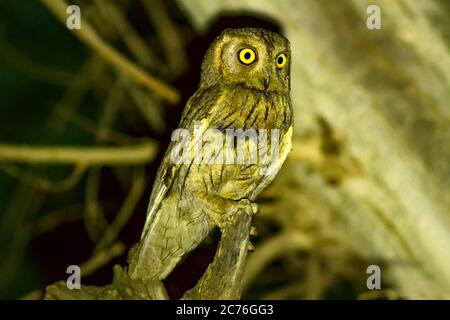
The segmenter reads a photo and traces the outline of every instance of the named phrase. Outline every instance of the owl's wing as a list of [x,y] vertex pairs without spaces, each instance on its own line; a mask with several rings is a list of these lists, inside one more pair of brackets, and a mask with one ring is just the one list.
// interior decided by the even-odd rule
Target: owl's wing
[[262,175],[260,180],[257,185],[252,191],[248,198],[253,202],[258,195],[258,194],[268,186],[273,180],[277,174],[286,159],[288,154],[292,148],[292,138],[293,128],[291,125],[282,138],[280,149],[279,157],[271,163],[267,169],[264,175]]
[[[177,175],[180,171],[181,164],[174,163],[171,158],[171,154],[177,142],[171,141],[165,154],[156,176],[149,202],[145,224],[141,235],[141,239],[143,238],[154,220],[160,206],[168,191],[171,187]],[[208,121],[208,115],[210,111],[217,102],[217,100],[221,93],[220,93],[218,88],[213,87],[203,90],[197,91],[188,101],[183,111],[180,123],[178,128],[184,128],[192,131],[191,129],[196,121],[203,121],[203,126],[199,129],[204,130],[209,126]]]

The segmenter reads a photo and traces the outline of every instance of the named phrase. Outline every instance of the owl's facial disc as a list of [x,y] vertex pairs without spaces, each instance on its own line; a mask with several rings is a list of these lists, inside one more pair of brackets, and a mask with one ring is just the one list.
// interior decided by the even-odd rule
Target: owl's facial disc
[[289,92],[290,86],[290,48],[289,41],[285,38],[275,33],[262,29],[245,28],[241,29],[226,29],[222,33],[215,41],[209,49],[202,66],[202,77],[201,86],[208,87],[215,84],[220,84],[234,86],[238,85],[262,91],[285,93]]
[[[237,55],[239,62],[246,66],[251,66],[252,64],[257,62],[257,54],[256,49],[254,49],[250,47],[249,47],[244,48],[239,50]],[[263,76],[259,77],[263,87],[266,91],[268,90],[271,82],[271,79],[272,75],[267,70],[263,70]]]
[[222,73],[222,80],[233,85],[240,84],[259,90],[269,92],[273,91],[284,92],[289,89],[289,58],[288,49],[279,43],[274,43],[269,45],[259,38],[250,36],[244,38],[240,37],[236,37],[229,39],[225,43],[221,52],[221,60],[223,64]]

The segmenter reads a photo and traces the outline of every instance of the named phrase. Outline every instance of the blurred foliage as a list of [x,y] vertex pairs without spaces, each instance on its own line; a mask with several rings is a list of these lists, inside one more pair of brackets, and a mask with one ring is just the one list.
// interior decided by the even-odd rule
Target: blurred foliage
[[[81,7],[84,26],[91,26],[100,39],[142,71],[146,77],[160,81],[181,94],[180,104],[170,104],[158,91],[142,85],[127,70],[114,65],[102,54],[60,23],[45,4],[59,0],[6,1],[0,9],[0,144],[65,147],[118,148],[150,143],[159,149],[135,163],[110,164],[82,167],[82,156],[70,165],[15,163],[0,158],[0,298],[41,298],[44,287],[66,277],[66,266],[73,264],[82,265],[85,284],[102,285],[111,282],[113,263],[125,265],[126,252],[139,238],[153,179],[171,132],[177,125],[184,102],[196,90],[202,56],[210,41],[225,27],[262,26],[279,30],[292,42],[292,96],[296,119],[296,134],[294,148],[279,176],[260,198],[261,212],[254,222],[260,234],[254,240],[256,251],[249,256],[244,282],[244,298],[306,299],[363,298],[450,298],[450,292],[450,86],[450,43],[449,2],[445,0],[345,1],[308,0],[256,1],[161,0],[73,1]],[[194,284],[215,251],[214,243],[206,243],[165,283],[172,297],[178,297]],[[366,267],[372,264],[381,265],[383,291],[369,292],[366,287]],[[366,29],[366,7],[374,2],[381,7],[382,30]]]

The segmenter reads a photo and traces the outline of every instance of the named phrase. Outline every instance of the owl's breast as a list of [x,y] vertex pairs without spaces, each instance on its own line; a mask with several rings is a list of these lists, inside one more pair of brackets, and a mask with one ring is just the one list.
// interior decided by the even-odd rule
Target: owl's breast
[[220,130],[224,130],[230,128],[247,130],[248,129],[278,129],[286,131],[292,125],[292,110],[290,98],[288,93],[285,94],[273,92],[266,92],[240,86],[235,87],[226,87],[222,89],[222,93],[220,97],[210,110],[209,115],[211,127],[214,127]]
[[204,128],[201,152],[195,155],[202,159],[194,162],[189,167],[185,184],[194,190],[205,190],[223,197],[236,200],[248,197],[255,194],[255,190],[260,190],[273,180],[285,159],[287,154],[285,150],[290,149],[292,118],[291,105],[289,95],[270,93],[237,86],[239,87],[224,87],[215,91],[217,95],[216,100],[202,119]]
[[217,194],[225,198],[237,200],[244,198],[248,198],[252,191],[257,187],[260,182],[264,177],[261,173],[269,168],[270,164],[266,164],[260,165],[255,164],[255,165],[244,166],[244,165],[229,167],[228,165],[225,169],[225,174],[223,178],[223,182],[219,189],[217,190]]
[[[254,197],[272,181],[278,172],[286,158],[291,148],[292,127],[279,136],[275,135],[271,139],[266,137],[263,139],[243,139],[239,141],[233,146],[232,150],[228,147],[226,141],[220,151],[221,157],[213,157],[208,159],[220,159],[220,161],[213,163],[202,163],[197,165],[193,165],[190,170],[190,185],[195,186],[195,189],[202,189],[225,198],[237,200],[244,198]],[[256,131],[257,135],[261,135],[260,131]]]

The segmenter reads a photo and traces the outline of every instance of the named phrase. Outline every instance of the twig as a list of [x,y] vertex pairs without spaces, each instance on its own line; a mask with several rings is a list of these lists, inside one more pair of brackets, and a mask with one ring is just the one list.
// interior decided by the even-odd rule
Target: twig
[[0,56],[4,58],[8,63],[14,66],[21,71],[37,80],[46,82],[52,84],[65,86],[67,82],[71,80],[73,76],[72,74],[66,71],[53,68],[36,63],[34,63],[32,59],[24,54],[12,45],[5,39],[2,31],[0,31],[0,46],[2,49],[0,52]]
[[100,0],[95,0],[95,6],[98,10],[98,12],[108,19],[120,35],[125,44],[136,59],[143,65],[147,67],[155,67],[157,63],[146,43],[134,29],[125,17],[126,12],[121,8],[119,9],[116,4],[110,1]]
[[82,164],[87,167],[89,166],[106,165],[112,166],[121,165],[141,165],[150,162],[156,156],[156,145],[150,141],[145,141],[134,145],[111,147],[107,146],[99,147],[55,147],[33,146],[18,145],[0,144],[0,162],[15,162],[33,164],[73,165]]
[[114,275],[112,284],[102,287],[88,286],[84,286],[79,290],[69,290],[64,280],[47,287],[45,299],[56,300],[73,300],[77,299],[88,300],[108,300],[143,299],[147,300],[152,299],[169,299],[163,285],[160,281],[143,282],[143,281],[131,279],[126,272],[121,267],[116,265],[113,269]]
[[99,269],[108,263],[113,259],[123,254],[126,248],[124,244],[120,242],[117,242],[109,247],[99,252],[90,258],[80,265],[81,273],[84,278],[92,274]]
[[[32,226],[29,222],[37,214],[45,199],[45,194],[34,189],[29,190],[29,187],[21,185],[13,195],[9,208],[6,210],[5,215],[2,220],[7,222],[0,225],[13,230],[8,241],[8,253],[0,265],[0,273],[3,277],[0,277],[0,296],[8,283],[17,279],[19,267],[26,256],[26,250],[31,237]],[[12,214],[14,214],[14,222],[8,223],[7,218]]]
[[265,266],[276,257],[280,255],[286,254],[286,252],[294,250],[309,249],[312,245],[312,241],[313,240],[299,232],[288,232],[286,231],[271,238],[265,242],[253,253],[248,262],[247,265],[243,280],[243,290],[245,291]]
[[[97,242],[107,229],[109,224],[99,203],[98,196],[102,166],[97,166],[89,170],[86,181],[85,204],[84,221],[86,229],[90,238],[95,242]],[[106,132],[111,129],[119,111],[124,97],[122,85],[124,80],[122,75],[114,80],[115,82],[109,91],[109,95],[99,120],[95,132],[95,142],[99,143],[102,138],[104,138]]]
[[[8,250],[2,261],[0,268],[0,289],[15,281],[18,272],[25,256],[25,251],[31,238],[31,233],[32,227],[29,223],[42,207],[47,194],[23,184],[19,184],[12,192],[8,206],[0,219],[0,226],[9,226],[3,230],[3,234],[9,241]],[[99,59],[93,58],[89,58],[75,75],[68,85],[68,87],[60,102],[72,110],[77,107],[85,96],[91,83],[90,78],[92,73],[92,69],[96,70],[103,65]],[[50,114],[45,122],[44,127],[60,132],[64,131],[66,122],[59,119]],[[22,200],[27,198],[27,202]]]
[[60,181],[52,181],[29,173],[12,164],[4,164],[0,162],[0,169],[9,175],[34,188],[53,193],[60,192],[64,192],[72,188],[79,182],[83,175],[87,168],[81,163],[76,165],[71,174],[66,178]]
[[102,207],[99,203],[98,198],[101,170],[101,167],[93,167],[89,172],[86,179],[85,198],[84,222],[86,230],[90,239],[95,242],[96,242],[107,228],[108,226],[108,222],[104,214]]
[[302,281],[299,282],[297,282],[290,284],[289,284],[280,288],[271,290],[269,293],[264,296],[263,296],[261,300],[279,300],[290,299],[299,297],[306,292],[306,287]]
[[359,294],[357,298],[359,300],[373,300],[380,299],[387,300],[385,299],[392,300],[397,300],[402,299],[402,298],[399,292],[393,289],[384,289],[380,290],[370,291],[365,291]]
[[154,130],[158,132],[162,132],[165,128],[165,123],[159,107],[160,105],[154,96],[138,87],[133,85],[128,85],[127,89],[131,98],[135,103],[138,110],[146,121]]
[[104,70],[105,65],[99,57],[94,54],[92,56],[87,58],[87,59],[75,74],[71,81],[67,85],[67,87],[63,95],[55,105],[44,123],[44,128],[50,132],[58,132],[59,134],[63,132],[67,126],[67,121],[61,121],[60,117],[56,113],[56,109],[60,106],[64,106],[65,110],[69,112],[74,112],[81,104],[91,89],[94,80],[97,75]]
[[21,297],[20,300],[41,300],[44,296],[45,293],[43,289],[36,289],[32,291]]
[[128,195],[116,217],[112,223],[107,229],[103,236],[97,244],[95,251],[100,250],[106,247],[112,242],[113,242],[129,219],[135,208],[144,190],[145,186],[145,169],[142,167],[135,167],[134,170],[132,179],[133,183],[131,190]]
[[147,0],[141,0],[146,10],[147,14],[150,18],[157,32],[166,56],[169,65],[172,72],[178,75],[182,73],[187,67],[186,55],[184,51],[183,40],[174,24],[170,18],[164,2],[159,0],[155,0],[151,1]]
[[74,205],[66,206],[56,210],[43,214],[42,217],[32,222],[33,226],[33,236],[35,237],[46,233],[52,230],[56,229],[62,225],[81,219],[83,215],[82,214],[83,208],[79,203]]
[[[97,134],[98,128],[97,124],[88,118],[82,115],[68,109],[63,106],[55,106],[55,111],[57,115],[83,130],[89,133]],[[136,138],[129,136],[118,131],[106,128],[101,128],[99,135],[99,140],[110,142],[117,144],[127,144],[136,139]]]
[[[137,65],[132,62],[112,47],[101,38],[91,26],[88,22],[83,20],[82,27],[78,30],[74,30],[73,34],[99,54],[103,58],[108,62],[120,70],[124,72],[137,82],[145,86],[167,101],[168,103],[175,104],[179,103],[180,97],[179,92],[167,84],[158,79],[154,78]],[[66,2],[62,0],[41,0],[47,7],[61,22],[65,24],[67,17],[66,10],[68,6]]]

